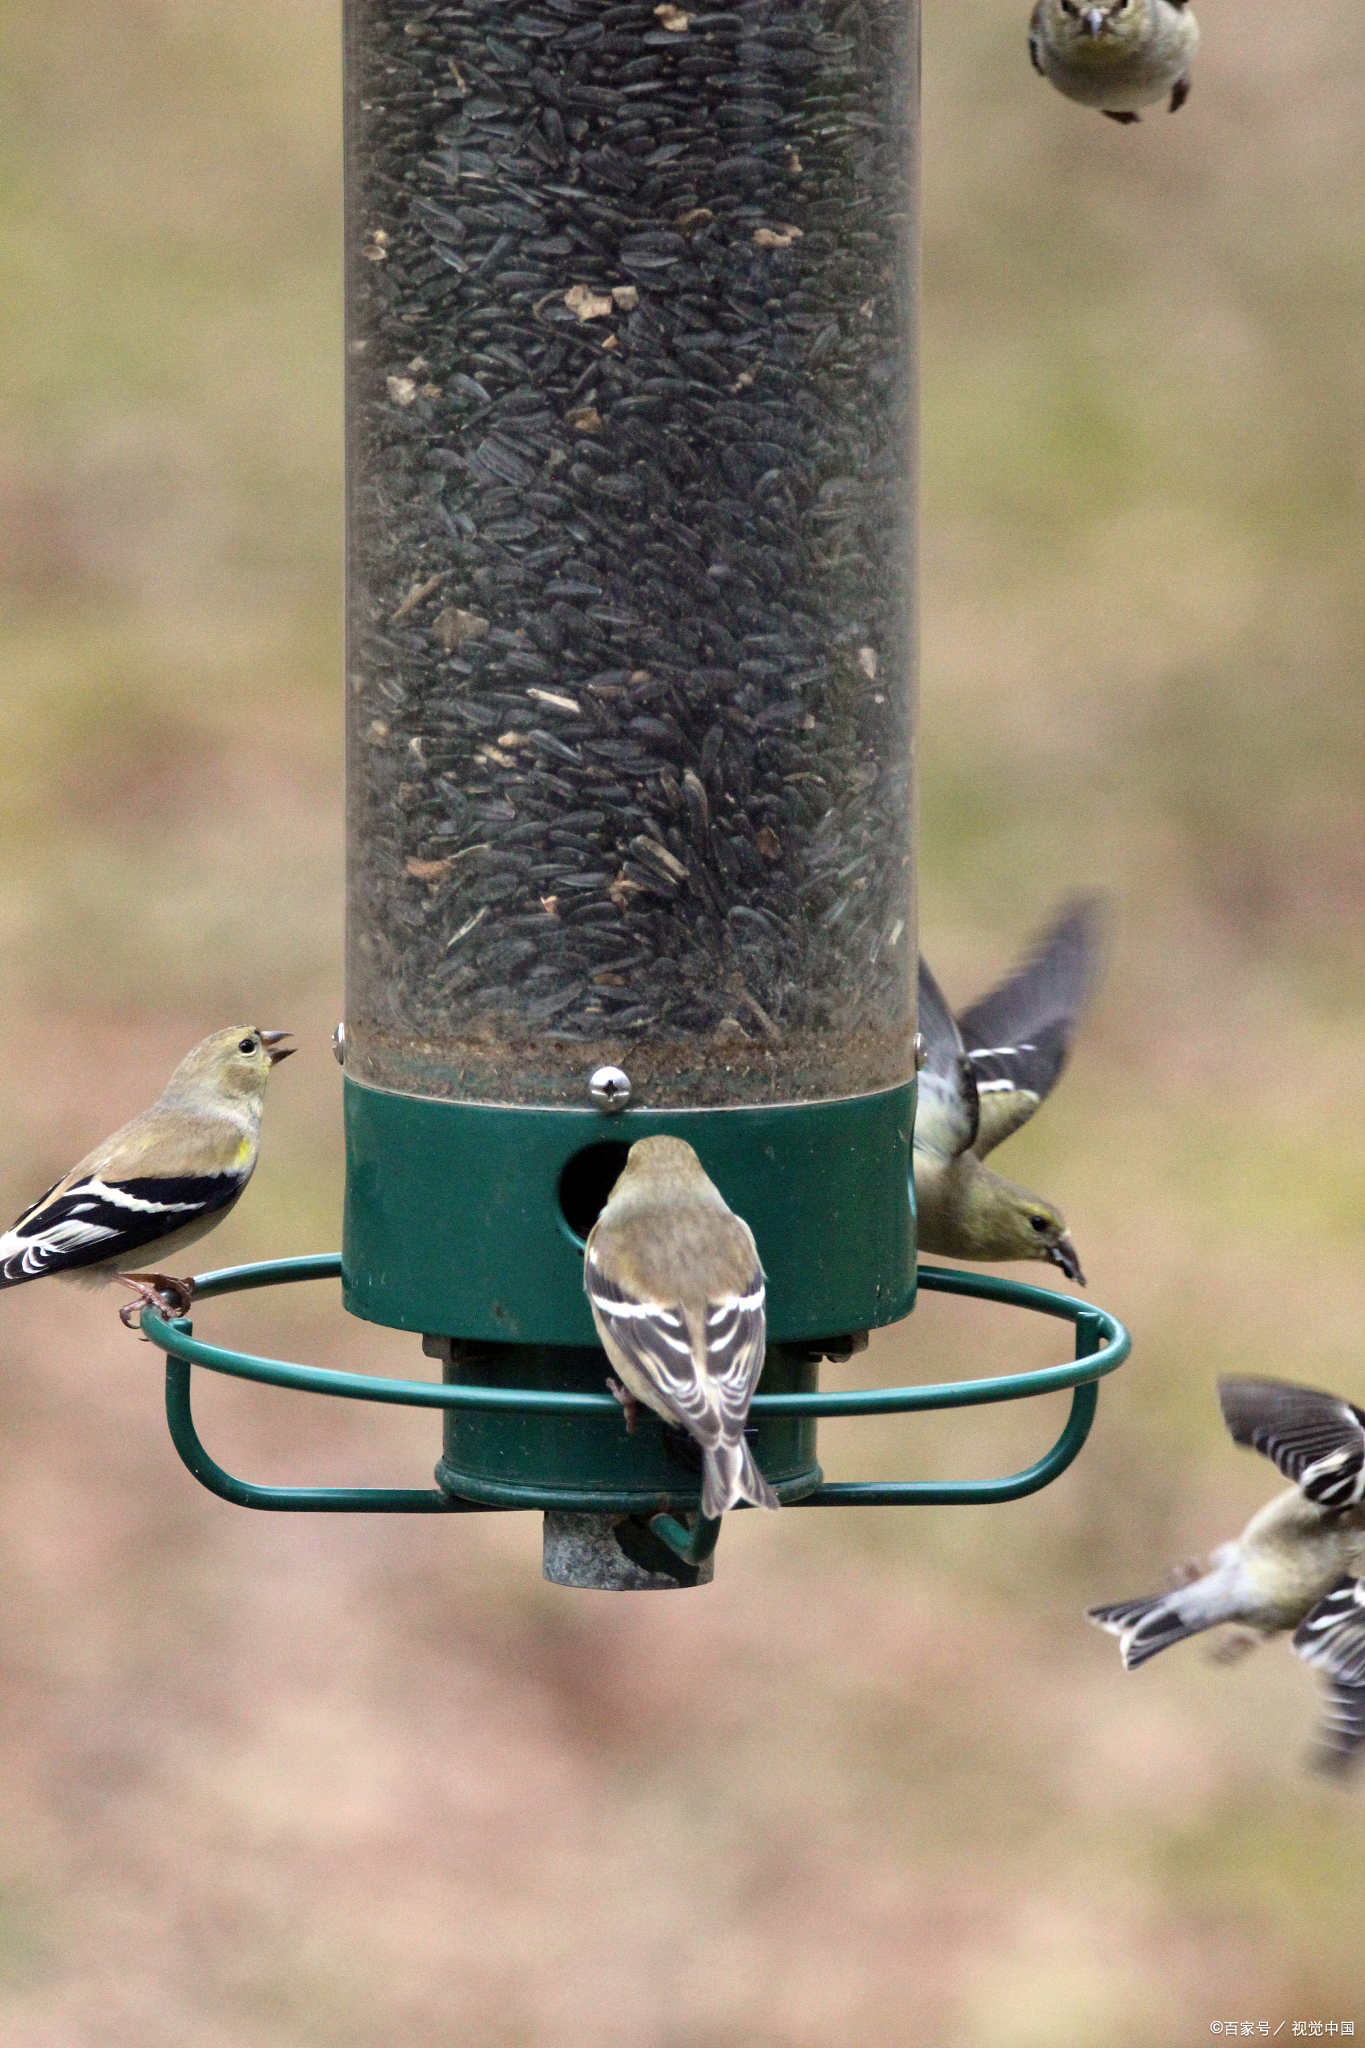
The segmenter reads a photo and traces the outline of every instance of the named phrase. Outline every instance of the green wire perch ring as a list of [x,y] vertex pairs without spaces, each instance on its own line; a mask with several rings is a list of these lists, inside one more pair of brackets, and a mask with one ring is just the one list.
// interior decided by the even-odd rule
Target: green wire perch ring
[[[1014,1281],[948,1268],[920,1265],[919,1288],[1002,1303],[1071,1322],[1076,1332],[1073,1362],[987,1379],[885,1389],[758,1395],[755,1412],[818,1417],[863,1417],[993,1404],[1069,1389],[1074,1395],[1066,1426],[1050,1450],[1033,1464],[1004,1478],[980,1481],[824,1482],[794,1504],[804,1507],[992,1504],[1021,1498],[1050,1484],[1072,1463],[1087,1439],[1097,1407],[1098,1381],[1127,1359],[1132,1339],[1115,1317],[1071,1296]],[[141,1332],[166,1353],[166,1407],[172,1441],[188,1469],[209,1491],[238,1506],[277,1511],[389,1513],[481,1512],[483,1504],[455,1498],[438,1489],[266,1487],[236,1478],[216,1463],[200,1440],[191,1411],[192,1366],[294,1391],[415,1408],[495,1410],[545,1414],[620,1412],[612,1395],[444,1384],[366,1376],[255,1356],[198,1341],[188,1320],[169,1321],[149,1306],[141,1315]],[[324,1254],[225,1269],[196,1279],[196,1300],[271,1286],[340,1278],[340,1254]],[[650,1517],[653,1532],[686,1563],[702,1563],[715,1548],[720,1524],[698,1516],[690,1529],[669,1513]],[[564,1505],[561,1499],[547,1501],[529,1487],[516,1505],[530,1509]],[[608,1493],[594,1499],[594,1511],[609,1514],[625,1506]]]

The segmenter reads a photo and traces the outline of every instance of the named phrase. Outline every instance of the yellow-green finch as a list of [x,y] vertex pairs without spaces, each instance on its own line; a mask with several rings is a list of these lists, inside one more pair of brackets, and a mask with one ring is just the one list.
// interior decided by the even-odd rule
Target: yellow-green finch
[[1097,977],[1101,948],[1101,903],[1097,897],[1067,902],[1014,975],[955,1019],[925,960],[919,962],[919,1026],[924,1049],[912,1150],[920,1249],[955,1259],[1002,1261],[1032,1259],[1051,1262],[1080,1285],[1085,1280],[1061,1211],[983,1165],[984,1157],[1032,1116],[1062,1073],[1077,1023]]
[[1223,1415],[1234,1441],[1264,1453],[1293,1484],[1255,1514],[1238,1539],[1213,1551],[1208,1571],[1162,1594],[1091,1609],[1087,1618],[1119,1638],[1125,1668],[1132,1669],[1177,1641],[1229,1622],[1250,1633],[1234,1641],[1232,1650],[1294,1628],[1294,1651],[1328,1677],[1328,1707],[1315,1760],[1325,1769],[1344,1769],[1365,1745],[1365,1411],[1326,1391],[1265,1379],[1224,1379],[1218,1385]]
[[1176,112],[1189,96],[1191,67],[1199,45],[1199,27],[1186,0],[1103,0],[1103,4],[1087,4],[1087,0],[1037,0],[1030,20],[1029,51],[1034,68],[1066,96],[1125,124],[1139,120],[1138,109],[1169,96],[1169,111]]
[[135,1254],[161,1264],[219,1224],[242,1194],[255,1168],[266,1085],[271,1068],[295,1049],[281,1044],[287,1033],[234,1025],[206,1037],[180,1063],[159,1099],[89,1153],[16,1221],[0,1241],[0,1287],[10,1287],[53,1274],[96,1285],[112,1277],[129,1279],[141,1297],[184,1314],[192,1297],[192,1284],[159,1272],[129,1275],[120,1271]]
[[636,1141],[585,1246],[585,1285],[598,1336],[621,1381],[607,1383],[625,1409],[627,1429],[633,1431],[640,1403],[687,1431],[701,1448],[703,1467],[702,1514],[713,1519],[743,1500],[774,1510],[780,1504],[754,1460],[745,1436],[746,1420],[765,1354],[765,1280],[752,1234],[708,1178],[690,1144],[659,1135]]

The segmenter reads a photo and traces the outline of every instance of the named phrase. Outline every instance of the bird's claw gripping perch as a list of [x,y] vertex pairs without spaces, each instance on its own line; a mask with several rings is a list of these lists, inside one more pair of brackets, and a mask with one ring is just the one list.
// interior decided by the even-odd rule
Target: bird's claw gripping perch
[[145,1308],[151,1307],[168,1320],[188,1315],[194,1298],[194,1283],[192,1279],[181,1279],[160,1273],[146,1274],[119,1273],[113,1277],[133,1288],[135,1297],[119,1309],[119,1318],[126,1328],[134,1329]]
[[625,1386],[609,1376],[606,1383],[611,1394],[620,1404],[624,1413],[626,1431],[628,1435],[635,1435],[641,1403]]

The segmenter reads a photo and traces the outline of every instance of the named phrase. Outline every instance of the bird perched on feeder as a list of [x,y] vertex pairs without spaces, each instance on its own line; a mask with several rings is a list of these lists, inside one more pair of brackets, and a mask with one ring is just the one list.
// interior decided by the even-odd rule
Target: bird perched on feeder
[[780,1505],[746,1443],[745,1424],[765,1354],[765,1280],[752,1234],[708,1178],[690,1144],[669,1136],[637,1140],[585,1244],[585,1286],[598,1336],[621,1381],[607,1380],[633,1432],[641,1403],[673,1425],[681,1425],[701,1447],[703,1465],[702,1514],[713,1519],[743,1500],[771,1510]]
[[266,1085],[271,1069],[296,1049],[282,1044],[288,1033],[234,1025],[204,1038],[178,1066],[159,1099],[88,1154],[0,1237],[0,1289],[55,1274],[93,1285],[115,1277],[132,1284],[138,1297],[119,1312],[127,1325],[147,1302],[178,1315],[188,1312],[194,1284],[161,1272],[127,1273],[120,1270],[138,1253],[162,1263],[219,1224],[242,1194],[255,1168]]
[[1016,974],[955,1019],[924,959],[919,961],[919,1017],[924,1063],[919,1075],[913,1154],[919,1249],[958,1259],[1004,1261],[1031,1258],[1051,1262],[1082,1286],[1085,1280],[1065,1220],[1054,1206],[999,1176],[983,1164],[984,1157],[1031,1117],[1062,1073],[1077,1023],[1096,980],[1101,950],[1101,901],[1095,896],[1067,903]]
[[1220,1645],[1218,1661],[1229,1661],[1273,1634],[1293,1629],[1295,1654],[1327,1675],[1329,1704],[1314,1761],[1323,1769],[1342,1771],[1365,1746],[1365,1411],[1328,1392],[1273,1380],[1228,1378],[1218,1384],[1223,1415],[1234,1441],[1261,1451],[1295,1484],[1261,1508],[1236,1540],[1214,1550],[1207,1573],[1193,1574],[1167,1593],[1090,1609],[1087,1619],[1119,1638],[1125,1668],[1133,1669],[1173,1643],[1226,1623],[1237,1624],[1242,1632]]
[[1104,4],[1085,4],[1085,0],[1037,0],[1029,25],[1029,51],[1034,68],[1067,97],[1100,110],[1107,118],[1126,124],[1140,120],[1137,109],[1169,96],[1169,111],[1175,113],[1190,95],[1190,70],[1199,45],[1199,27],[1186,0],[1104,0]]

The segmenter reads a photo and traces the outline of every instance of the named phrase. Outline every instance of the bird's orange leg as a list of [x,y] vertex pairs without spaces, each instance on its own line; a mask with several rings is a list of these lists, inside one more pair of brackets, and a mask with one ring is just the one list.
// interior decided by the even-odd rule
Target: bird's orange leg
[[619,1402],[624,1412],[626,1432],[630,1435],[636,1434],[638,1417],[642,1403],[624,1386],[614,1378],[608,1377],[606,1384],[613,1397]]
[[136,1297],[119,1308],[119,1316],[125,1327],[134,1328],[145,1307],[152,1306],[165,1318],[183,1317],[188,1314],[194,1298],[194,1283],[191,1278],[181,1279],[160,1273],[142,1274],[120,1273],[112,1277],[131,1286]]
[[1222,1666],[1235,1664],[1265,1641],[1265,1635],[1259,1631],[1237,1628],[1232,1628],[1224,1635],[1216,1639],[1209,1647],[1206,1654],[1209,1662]]

